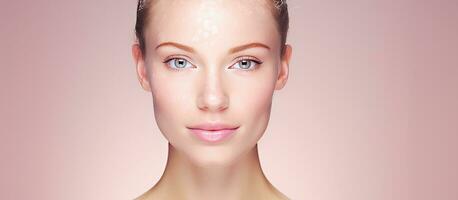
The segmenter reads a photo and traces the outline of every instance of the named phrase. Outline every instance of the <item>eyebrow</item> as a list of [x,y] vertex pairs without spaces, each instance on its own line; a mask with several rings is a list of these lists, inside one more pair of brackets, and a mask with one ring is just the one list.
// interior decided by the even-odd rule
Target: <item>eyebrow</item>
[[246,50],[244,49],[254,48],[258,47],[268,49],[266,50],[270,50],[270,47],[267,45],[260,43],[250,43],[248,44],[247,44],[235,47],[230,49],[229,52],[231,54],[241,51]]
[[[255,42],[254,43],[250,43],[246,44],[231,48],[229,51],[229,54],[233,54],[244,50],[246,49],[259,47],[257,48],[264,48],[270,50],[271,48],[267,45],[261,43]],[[163,46],[173,46],[175,47],[191,53],[195,53],[197,51],[192,48],[192,47],[177,43],[173,42],[165,42],[160,44],[154,49],[158,50],[157,49]]]
[[154,49],[158,50],[157,49],[163,46],[173,46],[177,48],[181,49],[185,51],[187,51],[191,53],[195,53],[195,50],[191,47],[181,44],[173,42],[165,42],[160,44]]

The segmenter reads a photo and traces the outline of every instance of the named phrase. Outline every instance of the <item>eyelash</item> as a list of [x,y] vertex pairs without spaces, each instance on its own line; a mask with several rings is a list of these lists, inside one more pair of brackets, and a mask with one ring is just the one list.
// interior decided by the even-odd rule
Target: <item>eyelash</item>
[[242,69],[242,71],[252,71],[257,69],[263,62],[254,57],[250,56],[244,56],[236,58],[236,62],[229,67],[231,67],[240,62],[244,60],[251,61],[255,63],[255,66],[251,69]]
[[[162,62],[167,65],[167,63],[175,59],[183,59],[187,61],[185,62],[189,62],[192,66],[196,66],[191,62],[190,62],[188,58],[184,56],[169,56],[164,59],[166,60]],[[172,68],[174,67],[168,67],[168,68],[176,71],[180,71],[183,69]]]
[[[244,60],[251,61],[257,64],[255,66],[251,69],[242,69],[242,71],[252,71],[257,69],[263,62],[252,56],[244,56],[236,58],[234,63],[229,66],[231,67],[240,62]],[[167,65],[167,63],[175,59],[183,59],[190,63],[192,66],[196,66],[185,57],[179,56],[171,56],[167,57],[163,63]],[[174,70],[179,71],[183,69],[177,69],[172,67],[168,67]]]

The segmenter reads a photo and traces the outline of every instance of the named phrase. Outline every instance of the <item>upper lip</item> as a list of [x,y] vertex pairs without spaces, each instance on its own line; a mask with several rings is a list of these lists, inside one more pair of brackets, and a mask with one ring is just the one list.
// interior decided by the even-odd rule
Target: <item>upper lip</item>
[[230,129],[234,129],[238,128],[238,126],[232,125],[221,123],[204,123],[193,126],[187,128],[193,129],[210,130],[219,130]]

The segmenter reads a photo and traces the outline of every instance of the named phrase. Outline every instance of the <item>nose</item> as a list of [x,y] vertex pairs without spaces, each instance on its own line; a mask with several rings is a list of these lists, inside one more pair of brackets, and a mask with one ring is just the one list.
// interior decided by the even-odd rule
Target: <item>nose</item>
[[223,111],[227,109],[229,105],[229,97],[227,96],[222,78],[218,72],[218,70],[209,70],[205,75],[204,80],[202,84],[201,90],[197,100],[197,106],[200,110],[210,112],[219,112]]

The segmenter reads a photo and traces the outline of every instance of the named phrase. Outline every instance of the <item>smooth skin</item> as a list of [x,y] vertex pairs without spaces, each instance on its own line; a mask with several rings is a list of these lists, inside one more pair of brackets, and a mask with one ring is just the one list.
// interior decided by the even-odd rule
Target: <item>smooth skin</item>
[[[208,200],[289,199],[269,182],[261,168],[258,153],[257,143],[264,133],[269,121],[274,91],[282,89],[287,81],[292,48],[287,44],[283,54],[280,53],[281,40],[271,11],[265,0],[157,0],[151,9],[150,21],[145,32],[146,44],[146,53],[143,55],[137,42],[132,45],[132,53],[141,87],[152,94],[155,120],[161,132],[169,142],[168,158],[164,173],[158,182],[149,190],[136,199],[140,200]],[[190,133],[188,127],[207,122],[218,122],[241,127],[229,139],[217,144],[207,144]]]

